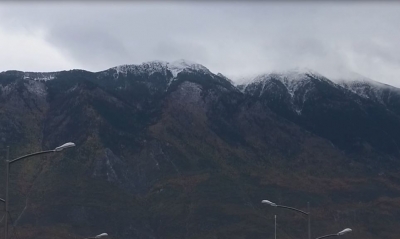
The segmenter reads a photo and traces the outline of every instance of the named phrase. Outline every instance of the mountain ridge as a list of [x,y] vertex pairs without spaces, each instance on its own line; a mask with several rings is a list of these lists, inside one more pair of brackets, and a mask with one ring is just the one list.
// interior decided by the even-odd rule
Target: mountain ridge
[[[292,69],[276,71],[272,71],[265,73],[252,74],[254,76],[240,77],[247,80],[247,82],[239,82],[226,76],[224,73],[213,73],[206,67],[198,63],[183,59],[170,62],[157,60],[144,62],[140,64],[123,64],[99,71],[89,71],[81,69],[75,69],[59,71],[43,72],[35,72],[15,70],[11,70],[0,72],[1,73],[14,73],[19,74],[23,73],[24,79],[49,80],[54,79],[54,75],[61,72],[70,71],[83,71],[93,73],[102,73],[110,70],[114,70],[118,73],[122,73],[126,75],[127,71],[143,71],[149,70],[155,72],[165,70],[165,68],[174,71],[173,76],[175,77],[181,71],[187,69],[197,71],[202,71],[207,73],[216,75],[220,74],[235,85],[245,85],[249,83],[253,83],[264,76],[273,75],[280,75],[284,77],[290,75],[302,75],[309,74],[328,79],[334,83],[346,81],[361,81],[373,84],[391,87],[399,89],[398,87],[376,81],[356,73],[349,74],[345,77],[338,77],[330,79],[310,68],[302,68],[298,67]],[[37,77],[41,75],[43,77]]]

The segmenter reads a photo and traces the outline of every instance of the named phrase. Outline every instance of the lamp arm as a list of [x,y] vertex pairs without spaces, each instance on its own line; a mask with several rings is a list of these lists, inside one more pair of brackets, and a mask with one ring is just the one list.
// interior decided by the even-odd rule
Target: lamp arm
[[306,215],[308,215],[310,214],[306,212],[298,209],[286,206],[280,205],[275,206],[278,207],[283,208],[299,212]]
[[320,239],[329,237],[338,236],[338,234],[331,234],[323,236],[317,238],[315,239]]
[[6,161],[10,164],[19,160],[33,156],[44,154],[51,153],[55,152],[55,150],[48,150],[46,151],[42,151],[29,154],[22,156],[12,160],[8,161]]

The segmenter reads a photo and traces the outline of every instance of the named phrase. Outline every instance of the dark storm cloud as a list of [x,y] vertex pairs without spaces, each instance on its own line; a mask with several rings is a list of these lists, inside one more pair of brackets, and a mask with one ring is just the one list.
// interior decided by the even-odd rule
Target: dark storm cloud
[[[400,86],[400,29],[397,25],[400,20],[400,4],[393,2],[378,3],[370,2],[361,3],[351,2],[334,3],[326,2],[320,4],[313,2],[286,2],[282,4],[275,2],[253,2],[249,3],[231,2],[206,3],[194,2],[155,2],[148,4],[141,2],[128,2],[108,3],[104,1],[96,3],[43,3],[0,4],[0,37],[8,37],[0,43],[10,44],[21,41],[12,51],[3,46],[0,51],[16,60],[2,62],[2,67],[22,69],[26,67],[40,71],[44,71],[59,67],[81,68],[95,71],[99,71],[120,64],[138,64],[144,61],[159,60],[171,61],[182,58],[198,62],[215,71],[233,77],[275,70],[282,70],[298,67],[307,67],[333,77],[339,77],[342,71],[354,71],[376,80],[394,85]],[[37,49],[31,49],[34,41]],[[21,49],[15,50],[19,45]]]

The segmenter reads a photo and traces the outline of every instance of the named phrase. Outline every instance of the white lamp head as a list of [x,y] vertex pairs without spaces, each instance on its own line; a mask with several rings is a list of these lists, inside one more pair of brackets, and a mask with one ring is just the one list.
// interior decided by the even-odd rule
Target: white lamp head
[[348,228],[345,229],[337,233],[337,235],[340,235],[338,236],[343,235],[352,231],[352,229]]
[[277,205],[274,203],[270,201],[266,200],[262,200],[261,203],[268,204],[268,205],[276,207]]
[[106,233],[102,233],[94,237],[96,238],[100,238],[108,236],[108,234]]
[[62,145],[55,148],[54,151],[58,152],[63,150],[64,149],[72,147],[76,146],[75,145],[75,144],[71,142],[67,142],[69,143],[66,143]]

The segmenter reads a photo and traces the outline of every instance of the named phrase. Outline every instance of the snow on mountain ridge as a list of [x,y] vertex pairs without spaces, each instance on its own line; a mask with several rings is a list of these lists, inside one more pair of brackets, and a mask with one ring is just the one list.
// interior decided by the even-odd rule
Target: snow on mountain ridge
[[370,85],[375,87],[388,88],[394,88],[398,89],[399,88],[379,82],[371,79],[367,77],[361,75],[357,73],[352,72],[343,77],[331,79],[338,84],[342,85],[354,85],[365,84]]
[[346,89],[364,98],[373,100],[385,105],[385,94],[389,93],[389,97],[393,94],[400,94],[400,89],[386,84],[375,81],[369,78],[363,76],[356,73],[352,73],[352,74],[342,78],[336,79],[334,81],[341,86]]
[[167,63],[167,67],[171,72],[173,74],[174,78],[176,77],[178,73],[182,72],[184,70],[188,69],[196,71],[202,71],[202,72],[211,74],[211,73],[207,68],[200,64],[193,62],[181,59],[170,63]]
[[[261,74],[250,80],[246,84],[239,87],[242,91],[253,95],[257,93],[260,98],[266,91],[269,94],[276,94],[276,89],[286,88],[286,92],[290,95],[290,100],[293,109],[297,114],[301,114],[304,104],[312,94],[312,93],[316,88],[315,80],[331,85],[332,87],[339,88],[340,86],[331,81],[324,76],[310,69],[304,68],[296,68],[286,71],[275,71],[265,74]],[[281,95],[280,98],[285,97],[284,95]],[[280,94],[285,94],[282,91]]]
[[289,94],[293,97],[295,92],[300,88],[303,87],[310,82],[310,77],[322,81],[324,81],[336,87],[336,84],[332,82],[322,75],[317,72],[307,68],[296,68],[286,71],[273,71],[269,73],[260,74],[252,79],[247,79],[244,84],[243,91],[245,91],[248,86],[252,84],[263,84],[262,91],[261,89],[260,95],[264,91],[266,86],[268,86],[267,83],[272,80],[277,80],[284,84],[288,90]]
[[205,73],[212,74],[207,68],[200,64],[190,61],[181,59],[176,61],[171,62],[161,61],[156,61],[144,62],[138,65],[122,65],[111,68],[116,71],[115,77],[117,77],[120,73],[126,76],[128,72],[137,74],[146,73],[151,75],[156,72],[165,72],[165,74],[168,69],[172,74],[175,79],[179,73],[186,70],[195,71],[199,71]]
[[[228,81],[233,85],[237,87],[240,91],[244,92],[249,85],[258,83],[263,85],[263,91],[270,86],[266,81],[274,80],[278,80],[283,83],[292,97],[298,89],[306,85],[311,77],[318,80],[323,81],[336,87],[340,86],[364,98],[374,98],[381,101],[383,92],[388,89],[394,92],[400,92],[400,89],[383,83],[378,82],[353,72],[348,72],[340,78],[336,78],[328,79],[324,76],[313,70],[308,68],[293,68],[295,69],[284,71],[272,71],[268,73],[256,74],[246,77],[234,77],[230,76],[229,78],[222,74],[218,75]],[[179,73],[185,71],[200,72],[211,75],[213,77],[215,76],[209,69],[202,65],[191,61],[181,59],[173,62],[159,61],[158,60],[146,62],[137,65],[131,64],[120,65],[97,73],[101,73],[97,77],[104,77],[110,74],[117,80],[120,74],[126,77],[128,72],[137,75],[145,74],[150,75],[157,72],[167,75],[168,70],[172,75],[170,82],[174,81]],[[36,80],[41,81],[46,81],[55,79],[60,72],[29,72],[15,71],[24,79]],[[113,74],[108,70],[114,70]],[[14,71],[7,71],[2,73],[13,72]]]
[[112,69],[116,71],[115,75],[114,73],[114,78],[116,78],[121,74],[125,76],[126,77],[129,71],[131,73],[141,74],[145,73],[149,74],[153,74],[155,72],[162,72],[166,70],[166,68],[167,62],[159,61],[152,61],[150,62],[143,62],[142,64],[138,65],[130,65],[126,64],[117,66],[110,69]]

